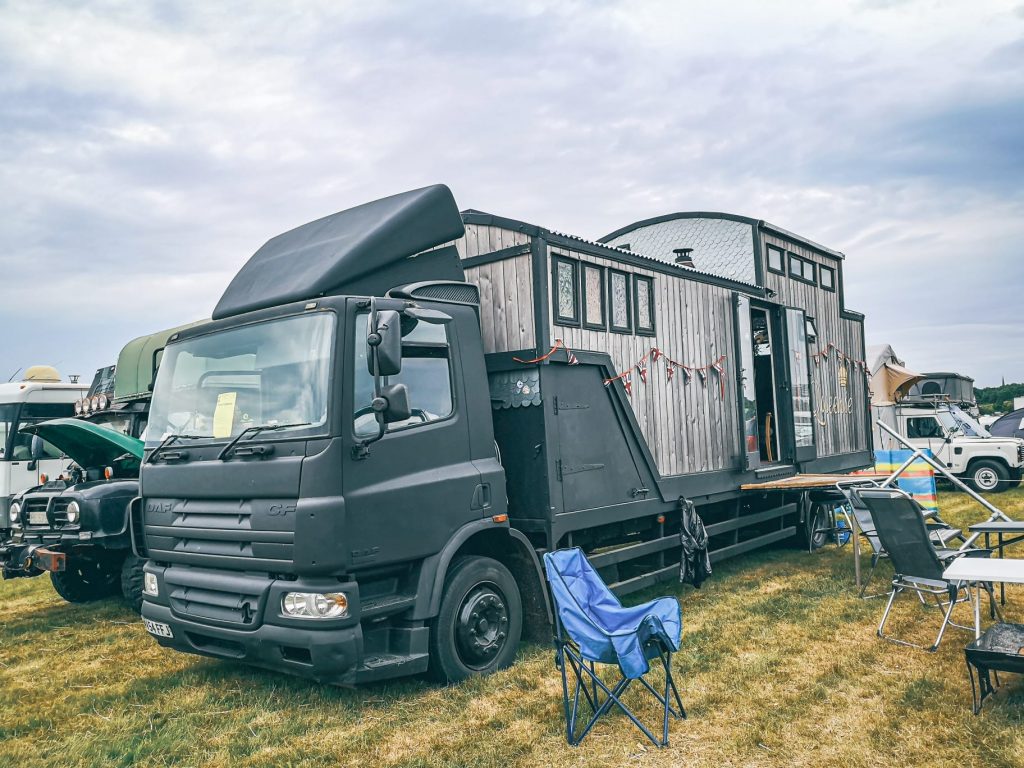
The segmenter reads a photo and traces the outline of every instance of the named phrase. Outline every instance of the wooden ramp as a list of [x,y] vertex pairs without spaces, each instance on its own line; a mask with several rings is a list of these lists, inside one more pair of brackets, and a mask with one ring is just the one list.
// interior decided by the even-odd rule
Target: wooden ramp
[[839,481],[855,481],[859,480],[870,481],[887,478],[888,474],[872,473],[859,473],[855,475],[845,474],[799,474],[789,477],[761,482],[744,484],[739,487],[744,491],[779,491],[825,489],[834,488]]

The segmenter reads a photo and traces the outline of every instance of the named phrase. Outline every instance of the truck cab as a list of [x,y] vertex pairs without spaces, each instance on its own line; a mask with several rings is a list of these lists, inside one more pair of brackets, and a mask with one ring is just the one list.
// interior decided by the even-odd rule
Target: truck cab
[[71,416],[74,411],[74,402],[87,392],[87,386],[74,383],[62,382],[58,373],[50,366],[35,366],[28,369],[22,381],[0,384],[0,542],[11,526],[9,511],[13,497],[28,488],[38,485],[42,476],[56,477],[67,463],[59,449],[43,441],[33,441],[32,436],[21,431],[22,427],[54,418]]
[[914,447],[929,449],[939,461],[978,492],[1001,492],[1017,486],[1021,479],[1024,466],[1024,439],[994,437],[972,416],[956,404],[908,398],[897,406],[898,428]]

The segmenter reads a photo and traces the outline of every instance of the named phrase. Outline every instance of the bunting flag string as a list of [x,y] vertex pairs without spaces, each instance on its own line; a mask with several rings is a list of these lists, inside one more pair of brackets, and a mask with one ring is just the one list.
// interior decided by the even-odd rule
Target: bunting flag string
[[811,357],[815,365],[819,367],[821,359],[828,360],[831,351],[835,350],[835,356],[838,363],[847,367],[851,364],[867,372],[867,365],[866,361],[854,358],[846,353],[835,344],[830,342],[816,352],[812,353]]
[[527,360],[516,357],[511,358],[516,362],[523,364],[533,364],[545,361],[550,358],[559,350],[563,350],[566,352],[567,362],[570,365],[579,365],[579,360],[569,347],[560,338],[556,338],[552,347],[547,353],[539,357]]
[[725,365],[726,355],[722,355],[715,360],[702,366],[689,366],[671,358],[663,351],[656,347],[652,347],[629,369],[604,381],[605,386],[621,380],[627,395],[632,394],[633,375],[637,374],[642,384],[647,384],[651,365],[661,362],[665,365],[666,379],[670,383],[677,372],[682,372],[684,383],[688,384],[694,374],[698,376],[703,386],[707,387],[707,376],[711,370],[718,376],[720,395],[724,400],[726,392],[726,374]]

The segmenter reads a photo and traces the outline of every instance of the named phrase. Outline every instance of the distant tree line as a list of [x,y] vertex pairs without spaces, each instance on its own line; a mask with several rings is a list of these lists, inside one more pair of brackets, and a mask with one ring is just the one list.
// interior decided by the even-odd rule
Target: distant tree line
[[1012,383],[994,387],[987,387],[975,388],[975,393],[980,411],[985,414],[1001,413],[1013,410],[1013,398],[1024,396],[1024,383]]

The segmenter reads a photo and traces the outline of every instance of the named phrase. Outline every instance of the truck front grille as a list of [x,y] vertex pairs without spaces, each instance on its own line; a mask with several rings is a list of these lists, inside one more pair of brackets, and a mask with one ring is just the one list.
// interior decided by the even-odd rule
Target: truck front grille
[[[281,573],[293,570],[294,512],[288,515],[271,513],[283,508],[283,503],[272,500],[195,500],[160,502],[146,499],[144,517],[145,544],[149,558],[159,561],[209,567]],[[294,510],[294,501],[288,509]]]
[[271,582],[266,579],[227,575],[222,572],[213,572],[195,568],[171,568],[164,571],[164,582],[171,609],[177,615],[206,622],[227,624],[254,629],[260,625],[266,595]]
[[23,500],[22,509],[22,515],[23,525],[28,526],[48,526],[49,524],[47,513],[50,497],[28,497]]
[[68,524],[67,513],[67,509],[72,499],[60,498],[55,498],[51,510],[51,516],[54,526],[64,526]]

